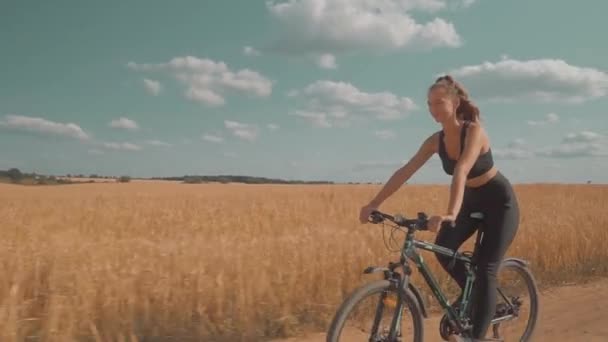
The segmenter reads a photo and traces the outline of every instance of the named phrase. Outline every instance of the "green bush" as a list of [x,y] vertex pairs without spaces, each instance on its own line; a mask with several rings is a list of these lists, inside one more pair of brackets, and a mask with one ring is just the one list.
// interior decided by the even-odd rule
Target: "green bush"
[[123,183],[127,183],[131,181],[131,177],[127,176],[120,176],[117,180],[117,182]]

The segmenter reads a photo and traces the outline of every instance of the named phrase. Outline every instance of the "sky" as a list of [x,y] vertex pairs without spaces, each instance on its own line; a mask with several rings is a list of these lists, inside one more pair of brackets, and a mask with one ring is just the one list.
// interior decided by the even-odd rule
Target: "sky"
[[[464,85],[480,109],[482,122],[490,138],[497,168],[513,182],[608,182],[608,46],[605,42],[604,15],[608,10],[608,1],[597,0],[579,2],[561,0],[509,1],[467,0],[238,0],[169,2],[157,0],[112,1],[1,1],[0,10],[0,170],[16,166],[23,171],[53,174],[81,174],[128,175],[135,177],[232,174],[307,180],[383,182],[415,153],[424,139],[442,128],[432,119],[426,106],[426,91],[437,76],[448,73]],[[449,183],[436,155],[411,178],[410,183]]]

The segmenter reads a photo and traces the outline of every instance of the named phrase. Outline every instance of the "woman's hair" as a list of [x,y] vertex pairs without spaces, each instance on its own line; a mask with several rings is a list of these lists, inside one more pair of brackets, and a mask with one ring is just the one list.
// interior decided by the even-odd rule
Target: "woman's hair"
[[480,115],[479,108],[469,99],[467,90],[459,83],[455,81],[450,75],[445,75],[437,78],[434,84],[429,89],[429,91],[438,87],[444,87],[451,96],[458,96],[460,103],[456,111],[457,116],[462,119],[475,122],[479,120]]

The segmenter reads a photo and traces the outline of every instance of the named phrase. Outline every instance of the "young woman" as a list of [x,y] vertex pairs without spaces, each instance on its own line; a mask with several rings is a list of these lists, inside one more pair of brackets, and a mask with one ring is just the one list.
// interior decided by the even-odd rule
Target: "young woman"
[[[496,288],[497,268],[516,234],[519,222],[519,208],[515,194],[509,181],[497,169],[493,162],[489,139],[479,120],[479,110],[469,99],[466,90],[450,76],[446,75],[437,79],[428,91],[428,106],[433,118],[442,126],[441,130],[433,134],[424,141],[415,155],[403,166],[396,170],[381,190],[370,202],[360,209],[360,222],[366,223],[372,210],[376,209],[417,171],[434,153],[438,153],[442,163],[443,170],[452,177],[449,202],[446,212],[431,216],[429,220],[429,230],[436,232],[441,226],[435,243],[456,250],[473,235],[477,228],[469,217],[472,212],[483,212],[486,229],[479,252],[476,286],[473,299],[473,341],[493,341],[484,339],[494,313],[497,299]],[[451,258],[437,255],[438,261],[462,289],[465,284],[465,270],[463,263],[456,263],[453,268],[448,268]],[[458,336],[452,336],[451,341],[467,341]]]

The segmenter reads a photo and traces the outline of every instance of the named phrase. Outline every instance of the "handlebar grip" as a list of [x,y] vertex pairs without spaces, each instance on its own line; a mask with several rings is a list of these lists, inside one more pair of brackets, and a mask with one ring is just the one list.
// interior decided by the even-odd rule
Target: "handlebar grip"
[[384,217],[379,211],[375,210],[370,213],[370,214],[368,221],[373,223],[376,224],[380,223],[384,221]]
[[418,230],[428,230],[428,217],[426,213],[422,212],[418,212],[417,215],[417,217],[419,222],[418,226]]
[[422,212],[418,213],[417,218],[415,219],[407,219],[400,214],[393,216],[381,212],[377,210],[373,210],[370,214],[368,221],[377,224],[382,222],[387,219],[393,222],[402,227],[405,227],[409,229],[421,230],[428,230],[428,218],[426,214]]

